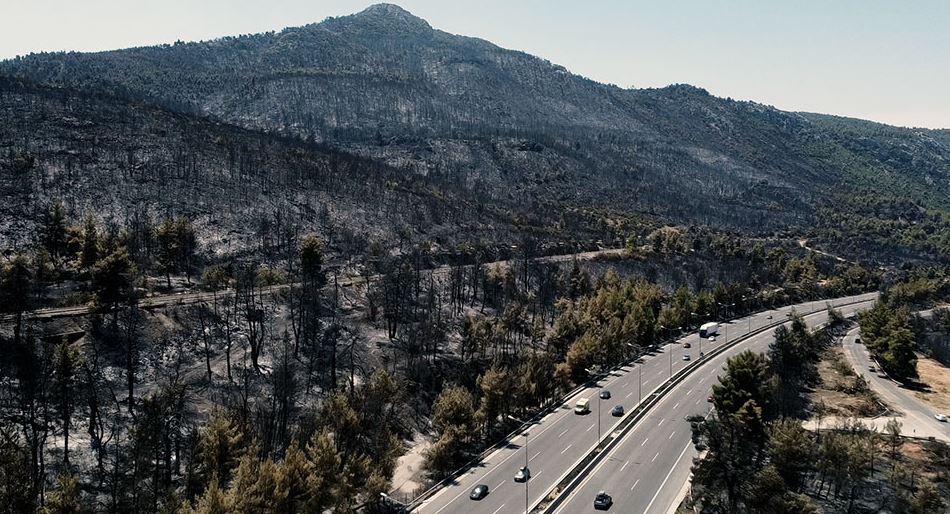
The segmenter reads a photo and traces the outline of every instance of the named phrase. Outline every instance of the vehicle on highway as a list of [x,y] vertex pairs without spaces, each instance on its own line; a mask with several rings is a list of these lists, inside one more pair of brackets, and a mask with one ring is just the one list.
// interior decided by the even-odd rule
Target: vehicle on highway
[[876,367],[872,365],[868,367],[868,371],[873,373],[876,372]]
[[603,399],[609,399],[611,398],[611,394],[610,391],[605,389],[600,392],[600,398]]
[[573,411],[577,414],[586,414],[590,412],[590,399],[586,398],[580,398],[576,403]]
[[941,422],[948,422],[948,418],[946,415],[940,414],[935,414],[935,419]]
[[707,398],[707,402],[708,402],[712,403],[714,400],[713,396],[711,395],[710,394]]
[[701,325],[699,332],[699,336],[705,338],[719,333],[720,325],[715,322],[709,322]]
[[489,493],[489,489],[488,485],[484,484],[478,484],[473,489],[470,494],[470,499],[475,500],[480,500],[486,497]]
[[854,339],[855,344],[862,344],[861,338],[859,337],[855,337],[855,341]]
[[773,317],[771,314],[767,316],[767,320],[772,320],[773,318]]
[[513,480],[516,482],[525,482],[529,480],[531,476],[531,470],[527,467],[521,467],[515,475]]
[[683,361],[689,361],[690,359],[690,355],[688,354],[684,354],[682,358]]
[[616,405],[611,411],[611,415],[617,417],[621,417],[624,413],[624,407],[621,405]]
[[598,510],[608,510],[612,505],[613,501],[611,496],[604,491],[599,491],[595,497],[594,502],[594,508]]
[[691,348],[691,343],[687,342],[686,341],[683,345],[683,348]]

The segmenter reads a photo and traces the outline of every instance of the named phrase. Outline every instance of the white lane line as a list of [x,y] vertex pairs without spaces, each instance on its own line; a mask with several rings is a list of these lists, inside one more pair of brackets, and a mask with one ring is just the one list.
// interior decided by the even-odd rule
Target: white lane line
[[640,480],[641,479],[637,479],[633,485],[630,489],[632,492],[634,489],[638,484]]
[[674,430],[670,435],[668,439],[672,439],[673,435],[674,436],[676,432]]
[[501,506],[493,512],[493,514],[497,514],[504,506],[504,504]]
[[588,432],[596,426],[596,423],[594,423],[585,431]]
[[702,399],[698,399],[695,403],[697,404],[695,405],[699,405],[701,400]]
[[686,393],[686,396],[692,395],[691,394],[693,391],[693,389],[691,389]]
[[657,426],[661,426],[665,420],[666,419],[661,419],[658,424]]
[[656,461],[655,460],[658,458],[659,455],[659,452],[657,452],[653,459],[652,458],[651,463]]
[[674,410],[681,404],[678,402],[674,405],[673,410]]
[[648,440],[648,438],[645,438],[641,444],[641,447],[645,445]]
[[530,457],[529,461],[532,460],[534,460],[539,454],[540,456],[541,451],[538,451],[538,452],[531,457]]
[[630,397],[632,394],[632,392],[628,393],[625,397],[625,399]]
[[665,486],[673,472],[676,468],[679,462],[685,454],[692,444],[693,443],[688,443],[684,448],[677,460],[676,460],[660,486],[657,490],[647,507],[644,511],[645,513],[650,512],[650,509],[655,502],[658,496]]
[[624,389],[625,388],[629,386],[631,384],[628,382],[623,385]]
[[558,438],[562,437],[565,433],[567,433],[569,429],[565,429],[557,436]]
[[707,377],[703,377],[700,381],[699,384],[703,384],[705,381]]
[[623,465],[620,470],[621,472],[626,468],[629,463],[629,461],[625,461]]
[[500,488],[504,483],[504,481],[500,482],[495,488],[496,489]]
[[572,442],[559,453],[563,454],[569,449],[572,447]]

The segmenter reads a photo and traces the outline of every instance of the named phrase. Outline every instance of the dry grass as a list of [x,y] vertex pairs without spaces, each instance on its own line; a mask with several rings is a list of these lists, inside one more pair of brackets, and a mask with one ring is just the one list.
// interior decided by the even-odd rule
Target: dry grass
[[845,359],[839,347],[833,347],[824,352],[818,366],[820,384],[811,392],[811,405],[816,406],[823,403],[826,416],[860,417],[871,417],[881,413],[881,409],[876,396],[867,386],[866,382],[856,375]]
[[921,382],[929,387],[929,391],[915,393],[918,398],[941,412],[950,413],[950,369],[944,366],[936,360],[924,357],[920,357],[918,361],[918,370]]

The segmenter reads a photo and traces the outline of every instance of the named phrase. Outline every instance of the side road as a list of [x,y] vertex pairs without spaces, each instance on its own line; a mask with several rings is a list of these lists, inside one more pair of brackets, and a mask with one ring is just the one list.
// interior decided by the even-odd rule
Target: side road
[[[854,328],[843,339],[844,354],[857,373],[866,379],[871,389],[893,408],[899,411],[896,416],[903,425],[902,432],[908,436],[926,438],[933,437],[939,440],[950,442],[950,423],[937,421],[935,414],[950,414],[937,412],[932,408],[919,401],[913,394],[882,373],[877,365],[871,358],[865,346],[856,342],[858,335],[858,329]],[[888,418],[878,418],[874,425],[883,427]],[[873,365],[875,372],[869,371]],[[828,426],[828,420],[822,424]]]

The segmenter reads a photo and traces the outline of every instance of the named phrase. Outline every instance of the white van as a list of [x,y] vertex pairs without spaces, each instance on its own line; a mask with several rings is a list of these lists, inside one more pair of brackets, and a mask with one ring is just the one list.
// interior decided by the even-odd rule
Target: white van
[[586,414],[590,412],[590,399],[586,398],[582,398],[577,401],[574,408],[574,412],[577,414]]

